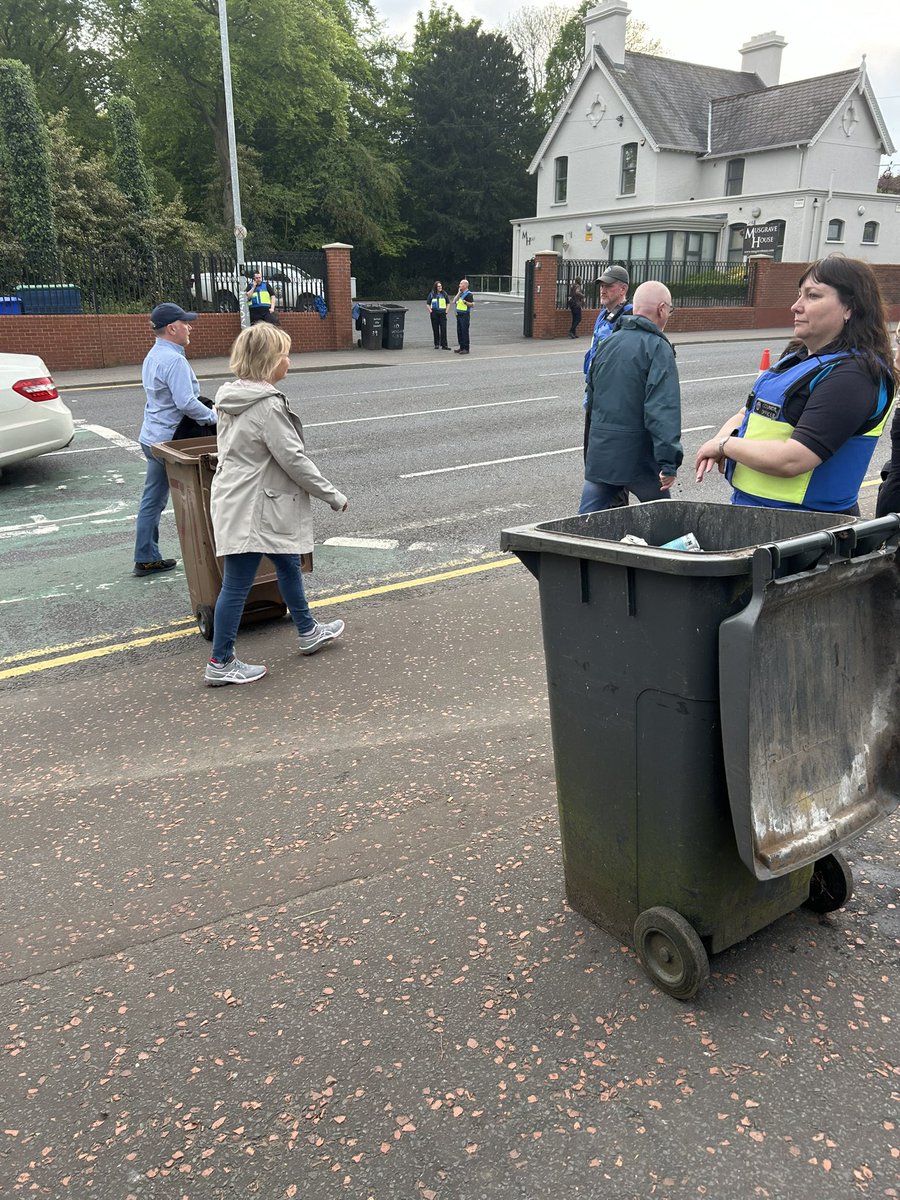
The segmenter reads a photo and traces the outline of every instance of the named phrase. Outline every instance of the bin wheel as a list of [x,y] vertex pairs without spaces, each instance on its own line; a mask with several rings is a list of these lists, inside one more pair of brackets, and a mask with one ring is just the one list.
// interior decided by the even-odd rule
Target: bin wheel
[[207,605],[200,605],[195,613],[199,631],[206,641],[212,641],[213,637],[214,613],[213,608]]
[[809,897],[805,902],[805,906],[815,912],[824,913],[832,912],[844,906],[853,894],[853,877],[850,868],[842,854],[836,851],[816,861],[810,883]]
[[707,983],[709,976],[709,964],[706,950],[692,925],[675,910],[661,906],[648,909],[639,914],[634,927],[634,940],[636,949],[646,972],[659,987],[673,997],[684,1000],[690,999]]

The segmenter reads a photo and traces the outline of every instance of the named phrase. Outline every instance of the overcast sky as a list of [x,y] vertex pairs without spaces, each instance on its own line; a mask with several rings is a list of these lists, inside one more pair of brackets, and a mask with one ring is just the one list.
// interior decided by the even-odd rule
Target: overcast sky
[[[895,7],[878,0],[857,0],[849,5],[841,0],[818,0],[816,4],[787,5],[781,0],[757,0],[744,11],[718,0],[692,0],[686,5],[667,0],[630,0],[631,16],[646,23],[652,35],[660,39],[665,55],[678,59],[740,70],[739,47],[756,34],[774,30],[787,40],[782,60],[781,83],[857,67],[865,53],[869,78],[896,147],[894,162],[900,166],[900,32]],[[529,5],[498,0],[459,0],[453,5],[465,20],[479,16],[486,27],[501,27],[512,14]],[[412,34],[417,10],[427,11],[427,0],[375,0],[375,6],[392,32]]]

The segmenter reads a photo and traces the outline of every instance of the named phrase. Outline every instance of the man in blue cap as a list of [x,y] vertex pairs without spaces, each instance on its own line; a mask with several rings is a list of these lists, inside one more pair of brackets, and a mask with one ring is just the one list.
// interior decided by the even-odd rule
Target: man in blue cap
[[178,304],[166,302],[155,306],[150,315],[151,327],[155,335],[155,342],[142,364],[142,382],[147,397],[139,440],[147,464],[144,488],[137,516],[134,572],[136,576],[154,575],[175,568],[177,560],[162,558],[159,546],[159,520],[170,495],[165,465],[153,456],[152,447],[155,443],[171,440],[183,418],[188,417],[214,431],[217,415],[199,399],[199,383],[184,353],[190,341],[191,323],[197,319],[197,313],[184,311]]

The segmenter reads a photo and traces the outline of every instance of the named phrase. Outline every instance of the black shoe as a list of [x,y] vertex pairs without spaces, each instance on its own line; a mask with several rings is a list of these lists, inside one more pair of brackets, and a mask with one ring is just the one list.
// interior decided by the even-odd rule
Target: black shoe
[[439,349],[441,348],[438,344],[434,344],[434,349]]
[[441,347],[440,346],[441,350],[448,351],[452,348],[446,345]]
[[177,564],[177,560],[173,559],[164,559],[151,562],[141,563],[135,562],[133,573],[136,576],[145,576],[167,571],[175,568]]
[[454,353],[461,354],[465,352],[465,351],[460,348],[454,349]]

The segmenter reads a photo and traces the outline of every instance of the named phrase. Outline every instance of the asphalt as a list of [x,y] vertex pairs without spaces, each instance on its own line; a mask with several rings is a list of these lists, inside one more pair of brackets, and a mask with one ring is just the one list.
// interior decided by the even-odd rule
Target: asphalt
[[[291,372],[377,368],[402,364],[430,363],[435,359],[430,337],[426,338],[408,317],[409,332],[402,350],[366,350],[359,347],[337,351],[303,351],[293,354]],[[482,354],[523,356],[546,354],[558,346],[569,348],[568,339],[542,340],[509,337],[508,321],[500,329],[484,336],[481,328],[476,329],[472,358]],[[140,383],[140,364],[125,364],[119,366],[54,372],[54,379],[60,388],[97,387]],[[669,339],[676,345],[746,341],[765,342],[773,347],[782,345],[790,335],[790,330],[782,328],[761,330],[717,330],[672,334]],[[230,373],[228,358],[222,356],[190,360],[198,379],[228,377]],[[494,298],[493,303],[500,305],[516,303]]]
[[653,988],[630,948],[575,913],[565,903],[537,585],[515,560],[486,560],[458,578],[362,598],[322,612],[347,619],[345,638],[313,658],[298,657],[287,620],[242,631],[239,652],[269,666],[269,676],[250,687],[207,690],[200,684],[206,643],[180,639],[133,663],[126,654],[26,689],[0,691],[4,746],[4,837],[0,846],[0,1011],[5,1028],[0,1164],[6,1196],[203,1200],[243,1196],[379,1200],[528,1200],[558,1194],[615,1200],[897,1196],[897,1110],[900,824],[895,814],[851,845],[857,892],[844,910],[822,917],[801,908],[713,959],[709,987],[685,1004]]

